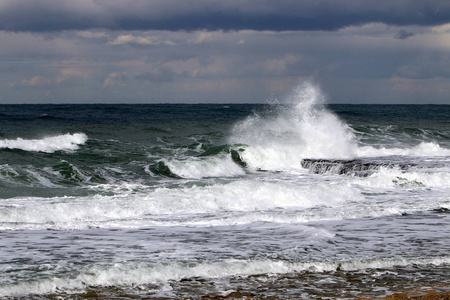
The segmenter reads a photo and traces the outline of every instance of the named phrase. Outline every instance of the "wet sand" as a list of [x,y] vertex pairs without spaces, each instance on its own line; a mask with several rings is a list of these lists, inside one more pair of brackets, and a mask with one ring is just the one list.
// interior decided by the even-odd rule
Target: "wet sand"
[[[39,299],[75,299],[79,300],[92,299],[156,299],[167,300],[171,299],[194,300],[202,299],[209,300],[232,299],[251,299],[255,300],[260,299],[270,300],[285,299],[318,299],[329,300],[334,299],[377,300],[401,300],[405,299],[418,300],[450,300],[450,286],[443,286],[416,288],[412,290],[399,292],[388,292],[390,296],[381,296],[378,292],[374,291],[370,292],[354,291],[355,294],[367,294],[364,297],[344,296],[341,290],[334,291],[334,295],[331,291],[324,292],[321,296],[315,295],[316,296],[308,295],[301,296],[298,294],[289,296],[289,292],[285,293],[273,293],[269,297],[270,286],[267,286],[265,291],[255,289],[255,287],[246,287],[253,292],[243,290],[230,292],[224,295],[210,294],[199,294],[194,297],[171,297],[157,296],[154,294],[143,291],[140,293],[130,293],[120,289],[111,288],[98,290],[93,289],[86,293],[70,294],[53,294],[40,296]],[[16,298],[12,297],[7,299],[37,299],[34,297],[20,297]]]
[[[445,292],[427,291],[425,292],[421,292],[419,296],[417,293],[395,293],[390,296],[382,298],[354,298],[357,300],[386,299],[384,300],[401,300],[405,299],[418,300],[450,300],[450,291]],[[256,295],[251,294],[247,293],[242,293],[234,292],[224,296],[216,296],[212,297],[206,296],[201,297],[201,299],[280,299],[276,297],[265,298],[267,297],[260,298]],[[188,299],[194,299],[192,298],[185,298]]]
[[[428,290],[429,291],[415,292],[395,293],[387,297],[380,298],[378,297],[373,298],[373,297],[354,298],[328,297],[321,299],[344,299],[367,300],[409,300],[450,300],[450,291],[443,292]],[[210,296],[206,295],[198,297],[193,297],[181,298],[179,299],[187,300],[202,299],[209,300],[232,299],[251,299],[255,300],[260,299],[272,300],[281,299],[304,299],[302,298],[288,298],[285,296],[261,297],[256,294],[243,292],[232,292],[226,295],[222,295]],[[92,292],[77,296],[71,299],[111,299],[111,298]],[[112,299],[172,299],[170,298],[161,298],[145,297],[141,298],[131,297],[129,298],[125,295],[117,295]],[[58,297],[50,297],[50,299],[58,299]]]
[[450,300],[450,286],[448,282],[449,269],[444,266],[430,268],[417,269],[402,268],[378,269],[358,271],[312,272],[304,272],[273,275],[265,274],[246,276],[234,276],[218,279],[197,277],[185,278],[178,281],[172,281],[165,287],[166,292],[161,291],[161,286],[151,284],[101,287],[97,286],[87,286],[85,292],[65,293],[57,293],[41,295],[31,295],[19,297],[11,297],[7,299],[75,299],[79,300],[90,299],[187,299],[290,299],[348,299],[367,300],[374,299],[398,300],[403,299],[426,300]]
[[384,298],[384,299],[393,300],[410,299],[419,300],[446,300],[450,299],[450,291],[446,292],[445,292],[426,291],[426,295],[417,295],[405,293],[396,293],[388,297]]

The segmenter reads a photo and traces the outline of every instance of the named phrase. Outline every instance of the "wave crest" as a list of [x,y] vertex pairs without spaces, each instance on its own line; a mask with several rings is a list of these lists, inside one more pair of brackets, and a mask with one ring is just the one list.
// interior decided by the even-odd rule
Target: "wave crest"
[[41,139],[23,139],[21,138],[0,140],[0,149],[17,149],[25,151],[37,152],[41,152],[52,153],[56,151],[73,151],[78,149],[80,145],[82,145],[86,142],[88,138],[86,134],[82,133],[75,133],[73,134],[66,134],[49,137],[45,137]]
[[196,179],[212,177],[234,177],[246,174],[244,170],[235,160],[239,158],[233,158],[233,153],[238,153],[234,152],[228,155],[222,154],[215,156],[192,158],[188,160],[162,160],[150,167],[150,171],[155,174],[169,177],[180,178]]

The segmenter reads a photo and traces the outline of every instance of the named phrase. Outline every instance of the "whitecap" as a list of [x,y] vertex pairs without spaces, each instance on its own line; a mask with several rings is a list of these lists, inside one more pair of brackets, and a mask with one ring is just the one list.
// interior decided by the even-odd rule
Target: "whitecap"
[[14,139],[8,139],[0,140],[0,148],[13,149],[19,149],[24,151],[41,152],[52,153],[56,151],[71,151],[76,150],[87,141],[88,138],[86,134],[82,133],[75,133],[73,134],[66,134],[48,137],[46,137],[39,139],[24,139],[20,138]]

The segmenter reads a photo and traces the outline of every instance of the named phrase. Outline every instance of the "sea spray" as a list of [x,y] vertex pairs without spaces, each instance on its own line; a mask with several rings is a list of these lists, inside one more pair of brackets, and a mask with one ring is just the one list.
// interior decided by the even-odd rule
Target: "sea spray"
[[234,126],[229,141],[232,144],[242,143],[248,146],[241,155],[243,159],[251,169],[278,170],[301,169],[301,158],[333,158],[348,159],[354,157],[357,147],[355,138],[348,126],[324,106],[325,97],[319,88],[310,82],[305,82],[294,89],[289,96],[284,99],[283,104],[277,104],[270,115],[263,115],[256,113],[248,117]]

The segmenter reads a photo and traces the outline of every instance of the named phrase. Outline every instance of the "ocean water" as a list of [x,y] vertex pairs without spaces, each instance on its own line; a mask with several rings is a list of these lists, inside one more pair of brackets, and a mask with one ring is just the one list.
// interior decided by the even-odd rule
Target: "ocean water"
[[449,290],[450,284],[450,106],[424,105],[328,105],[319,88],[305,83],[292,90],[285,98],[270,104],[126,105],[0,105],[0,297],[11,299],[80,299],[91,298],[114,299],[230,297],[239,298],[247,296],[306,299],[326,299],[385,296],[402,291],[422,291],[428,288]]

